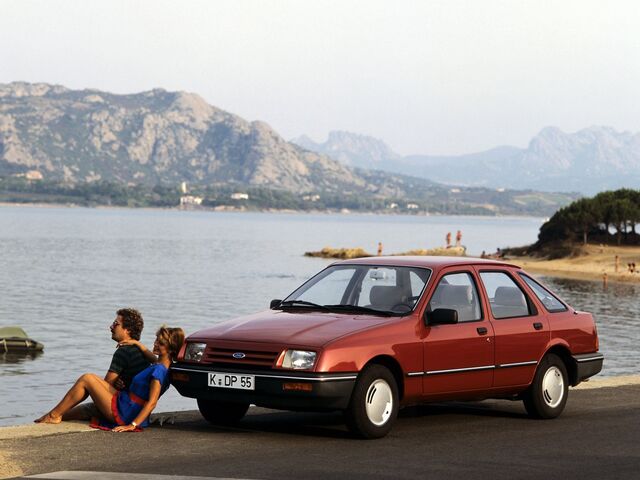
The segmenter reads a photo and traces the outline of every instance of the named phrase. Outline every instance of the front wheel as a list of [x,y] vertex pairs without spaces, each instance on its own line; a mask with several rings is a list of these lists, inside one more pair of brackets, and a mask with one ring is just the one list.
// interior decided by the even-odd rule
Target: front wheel
[[392,373],[382,365],[371,365],[362,371],[354,388],[349,406],[345,412],[345,418],[347,426],[351,432],[363,438],[381,438],[388,434],[396,420],[399,408],[399,399],[397,383]]
[[236,423],[242,419],[246,413],[249,407],[249,404],[243,403],[231,403],[205,399],[197,399],[198,408],[203,417],[209,422],[215,425],[231,425]]
[[543,359],[539,365],[531,385],[525,394],[523,399],[525,407],[529,415],[535,418],[547,419],[554,418],[560,415],[564,409],[568,398],[568,377],[566,367],[564,363],[560,357],[554,354],[548,354]]

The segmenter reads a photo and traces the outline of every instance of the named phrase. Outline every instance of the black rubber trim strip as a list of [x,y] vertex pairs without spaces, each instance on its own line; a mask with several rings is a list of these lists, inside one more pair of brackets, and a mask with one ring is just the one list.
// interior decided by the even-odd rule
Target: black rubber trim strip
[[353,380],[357,379],[357,373],[325,374],[289,375],[291,374],[266,374],[263,372],[259,373],[250,371],[226,371],[223,369],[213,368],[209,369],[176,367],[171,367],[172,371],[205,373],[209,373],[214,371],[218,373],[238,374],[251,375],[255,377],[275,379],[292,380],[323,382],[330,381]]
[[573,355],[573,359],[577,362],[579,363],[595,361],[600,361],[604,359],[604,355],[601,353],[597,352],[593,352],[593,353]]

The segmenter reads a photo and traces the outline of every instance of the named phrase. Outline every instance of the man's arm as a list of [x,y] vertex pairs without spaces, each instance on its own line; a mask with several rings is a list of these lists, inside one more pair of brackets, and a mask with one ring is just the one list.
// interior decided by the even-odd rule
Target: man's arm
[[121,381],[119,378],[119,373],[114,372],[110,370],[106,373],[106,374],[104,378],[105,381],[116,388],[117,388],[115,384],[119,379],[121,383]]
[[113,355],[112,361],[106,374],[104,378],[108,383],[118,390],[122,390],[126,386],[123,381],[120,377],[120,375],[125,368],[128,361],[124,352],[118,348]]

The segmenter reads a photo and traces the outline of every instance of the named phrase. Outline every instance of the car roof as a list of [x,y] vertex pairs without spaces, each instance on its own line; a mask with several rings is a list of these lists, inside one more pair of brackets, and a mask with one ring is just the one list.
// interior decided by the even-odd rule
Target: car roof
[[439,269],[450,266],[478,265],[485,266],[511,267],[521,269],[516,265],[492,259],[485,259],[470,257],[444,256],[375,256],[355,259],[345,260],[333,263],[333,265],[347,265],[349,264],[362,265],[409,266],[435,269]]

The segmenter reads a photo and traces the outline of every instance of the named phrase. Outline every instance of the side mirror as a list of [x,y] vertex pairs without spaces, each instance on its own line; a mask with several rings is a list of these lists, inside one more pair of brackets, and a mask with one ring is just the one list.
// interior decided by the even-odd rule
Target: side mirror
[[453,324],[458,323],[458,314],[457,310],[453,309],[439,308],[425,314],[425,323],[428,325]]
[[278,307],[282,301],[281,299],[272,299],[270,303],[270,309],[274,309]]

